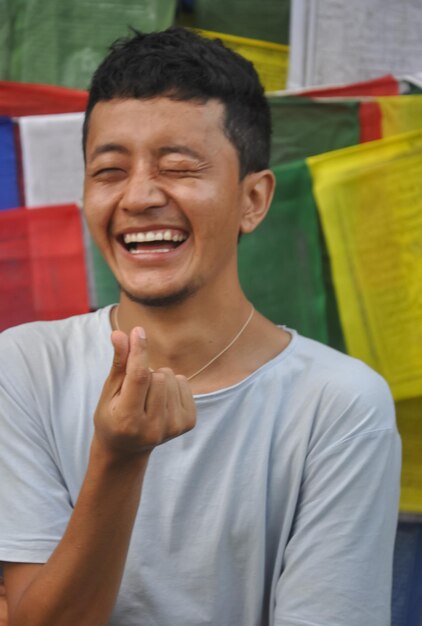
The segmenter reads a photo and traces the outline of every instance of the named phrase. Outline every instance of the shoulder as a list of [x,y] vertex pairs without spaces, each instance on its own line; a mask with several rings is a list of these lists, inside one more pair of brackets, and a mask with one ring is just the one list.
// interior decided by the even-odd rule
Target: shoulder
[[262,369],[261,388],[270,389],[272,399],[279,407],[279,413],[285,420],[287,412],[293,428],[309,433],[309,443],[311,447],[318,441],[323,442],[327,445],[354,435],[386,430],[396,433],[396,425],[394,403],[387,383],[380,375],[361,361],[313,340],[301,336],[294,332],[288,348]]
[[[397,432],[394,401],[388,385],[383,377],[363,362],[310,339],[299,337],[296,359],[307,362],[307,374],[304,378],[307,384],[308,392],[316,395],[318,407],[315,416],[311,436],[310,447],[318,449],[322,446],[336,445],[349,439],[357,437],[373,437],[388,436],[397,437]],[[306,395],[306,384],[302,390]]]
[[25,371],[31,374],[46,374],[52,363],[55,367],[72,359],[74,354],[86,353],[90,348],[91,344],[96,344],[100,347],[105,343],[100,340],[110,334],[110,328],[108,320],[109,306],[96,312],[83,315],[70,317],[62,320],[31,322],[7,329],[0,334],[0,352],[2,356],[2,361],[0,369],[0,378],[12,376],[17,374],[24,375]]

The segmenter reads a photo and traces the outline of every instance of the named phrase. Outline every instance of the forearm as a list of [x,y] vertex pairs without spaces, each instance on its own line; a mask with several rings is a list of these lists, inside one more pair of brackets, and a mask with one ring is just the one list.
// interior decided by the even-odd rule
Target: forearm
[[22,595],[13,612],[10,626],[102,626],[108,623],[120,585],[132,530],[139,503],[143,479],[149,455],[127,457],[126,461],[113,461],[103,451],[94,437],[87,473],[78,499],[64,536],[49,560],[40,570]]

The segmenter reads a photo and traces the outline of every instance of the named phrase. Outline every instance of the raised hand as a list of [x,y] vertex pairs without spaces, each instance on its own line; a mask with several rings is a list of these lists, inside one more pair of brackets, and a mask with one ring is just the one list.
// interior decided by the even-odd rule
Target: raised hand
[[94,416],[95,432],[98,441],[117,457],[149,452],[156,446],[190,430],[195,426],[196,420],[195,406],[187,379],[183,376],[177,375],[169,368],[161,368],[151,373],[149,366],[146,337],[142,328],[136,327],[131,332],[129,337],[121,331],[113,331],[112,336],[114,358],[110,373],[106,381]]

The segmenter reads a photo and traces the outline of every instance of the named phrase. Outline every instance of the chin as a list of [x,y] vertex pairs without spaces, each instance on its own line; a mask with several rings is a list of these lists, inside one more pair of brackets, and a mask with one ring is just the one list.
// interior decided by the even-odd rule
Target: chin
[[136,294],[127,290],[120,285],[121,290],[129,300],[146,307],[157,308],[165,308],[180,305],[195,294],[198,288],[191,285],[170,293],[153,295],[148,295]]

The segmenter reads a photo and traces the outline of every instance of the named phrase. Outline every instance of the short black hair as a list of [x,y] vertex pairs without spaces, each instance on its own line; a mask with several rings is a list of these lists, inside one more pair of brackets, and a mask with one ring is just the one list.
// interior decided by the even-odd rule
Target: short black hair
[[183,27],[173,27],[161,32],[143,33],[133,30],[133,36],[119,39],[113,43],[108,54],[93,75],[83,129],[83,145],[85,151],[90,115],[96,103],[117,98],[129,98],[146,99],[163,96],[176,100],[187,101],[191,100],[204,103],[211,99],[219,100],[225,107],[224,132],[235,147],[239,157],[240,179],[249,173],[266,169],[269,163],[271,128],[270,109],[262,86],[252,63],[228,48],[218,39],[209,39]]

